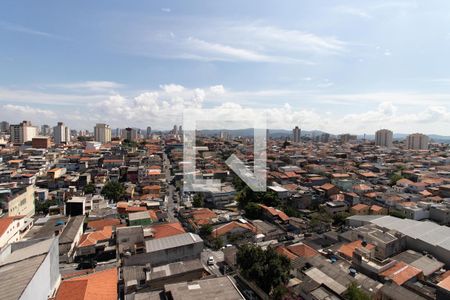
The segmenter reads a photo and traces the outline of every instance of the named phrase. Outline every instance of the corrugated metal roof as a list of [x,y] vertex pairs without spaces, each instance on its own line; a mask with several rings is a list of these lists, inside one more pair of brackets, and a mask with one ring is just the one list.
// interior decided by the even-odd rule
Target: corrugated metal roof
[[204,241],[197,234],[189,233],[185,233],[158,239],[149,240],[145,242],[147,252],[153,252],[171,248],[174,248],[186,245],[198,243]]

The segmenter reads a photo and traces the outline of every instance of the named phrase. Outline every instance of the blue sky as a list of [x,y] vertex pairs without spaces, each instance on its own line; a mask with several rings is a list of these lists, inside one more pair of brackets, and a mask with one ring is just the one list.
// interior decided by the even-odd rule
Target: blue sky
[[307,129],[320,129],[335,133],[372,133],[383,126],[402,133],[420,132],[450,135],[450,3],[443,1],[219,1],[110,1],[2,1],[0,7],[0,118],[13,122],[28,119],[37,124],[47,123],[52,125],[61,120],[73,127],[90,129],[95,122],[108,122],[114,127],[136,126],[140,127],[171,128],[175,122],[180,124],[183,108],[223,108],[228,106],[268,110],[271,128],[292,128],[295,124]]

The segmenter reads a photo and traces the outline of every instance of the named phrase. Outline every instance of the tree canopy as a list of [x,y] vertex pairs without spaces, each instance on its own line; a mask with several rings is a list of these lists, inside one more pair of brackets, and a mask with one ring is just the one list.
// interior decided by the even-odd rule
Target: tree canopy
[[258,246],[250,244],[247,244],[240,247],[237,253],[237,261],[241,274],[246,278],[254,282],[264,291],[269,294],[276,288],[285,285],[289,278],[290,262],[288,258],[279,254],[272,248],[264,250]]
[[246,186],[238,193],[236,198],[241,208],[245,208],[250,202],[259,203],[269,206],[276,207],[280,205],[280,202],[275,192],[273,191],[259,192],[255,192]]
[[344,299],[353,300],[369,300],[371,299],[370,295],[369,295],[359,288],[355,282],[352,282],[348,288],[344,296],[346,298]]
[[204,205],[204,195],[200,193],[196,193],[193,198],[193,206],[199,208],[199,207],[203,207]]
[[112,181],[108,181],[110,182],[106,183],[101,192],[101,193],[105,198],[109,200],[113,200],[114,202],[118,202],[122,197],[125,193],[125,188],[121,183]]
[[83,190],[85,194],[91,194],[95,193],[96,189],[94,184],[90,183],[86,185]]

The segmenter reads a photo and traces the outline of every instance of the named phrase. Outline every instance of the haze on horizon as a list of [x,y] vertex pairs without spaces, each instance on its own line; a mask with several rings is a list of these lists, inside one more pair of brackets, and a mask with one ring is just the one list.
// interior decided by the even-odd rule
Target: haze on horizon
[[450,1],[339,1],[285,1],[282,5],[269,1],[228,1],[224,2],[200,1],[102,1],[65,3],[53,1],[4,2],[0,5],[0,119],[13,123],[29,119],[35,124],[54,125],[61,120],[73,128],[91,130],[96,122],[108,123],[113,127],[129,127],[169,129],[175,124],[182,124],[182,113],[185,108],[212,108],[220,110],[228,108],[262,109],[268,112],[271,128],[290,129],[297,125],[306,130],[320,130],[332,133],[373,134],[377,129],[387,128],[399,133],[423,132],[429,134],[450,135],[450,61],[447,56],[450,51]]

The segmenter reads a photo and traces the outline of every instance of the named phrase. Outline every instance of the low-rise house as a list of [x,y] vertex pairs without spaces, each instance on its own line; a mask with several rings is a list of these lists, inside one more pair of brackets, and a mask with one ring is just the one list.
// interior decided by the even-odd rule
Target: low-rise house
[[85,275],[64,280],[59,287],[55,299],[56,300],[76,299],[83,300],[99,299],[106,300],[114,300],[118,299],[118,288],[117,284],[118,280],[118,272],[116,268],[112,268],[100,271],[99,271]]
[[261,204],[258,205],[262,208],[262,213],[265,218],[271,222],[276,223],[286,223],[289,221],[289,217],[282,211],[273,207],[269,207],[265,205]]
[[185,233],[158,239],[153,239],[145,241],[145,252],[129,256],[122,257],[124,265],[141,265],[149,262],[153,267],[178,261],[194,259],[200,258],[200,255],[203,249],[203,241],[198,235],[191,233]]
[[360,204],[362,203],[358,204],[357,204],[351,207],[350,212],[351,214],[360,215],[368,215],[369,213],[369,206],[365,204]]
[[84,233],[81,237],[77,247],[76,255],[76,259],[80,260],[83,257],[97,257],[105,254],[105,252],[109,252],[111,256],[113,251],[115,256],[115,248],[110,245],[113,235],[113,228],[110,226],[105,226],[102,230]]
[[128,214],[128,220],[129,226],[135,226],[140,225],[144,226],[149,225],[153,223],[158,222],[158,217],[155,211],[153,210],[147,210],[143,211],[135,212]]
[[5,217],[0,218],[0,250],[8,244],[20,241],[23,237],[30,229],[33,225],[33,220],[29,218],[21,216],[9,217],[5,216]]
[[248,242],[252,240],[255,236],[257,231],[255,227],[247,221],[243,219],[239,221],[232,221],[228,223],[218,226],[212,230],[211,235],[212,238],[217,238],[221,240],[223,244],[234,243]]

